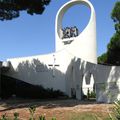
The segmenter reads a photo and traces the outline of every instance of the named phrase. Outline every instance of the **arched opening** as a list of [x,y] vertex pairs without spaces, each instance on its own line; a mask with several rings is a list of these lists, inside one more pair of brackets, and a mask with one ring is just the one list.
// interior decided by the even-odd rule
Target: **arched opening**
[[90,17],[90,9],[86,6],[82,4],[78,4],[76,5],[75,5],[70,8],[69,7],[69,11],[68,9],[65,14],[64,15],[64,16],[62,20],[62,27],[63,29],[67,27],[72,27],[76,26],[78,29],[80,34],[82,32],[87,25],[89,21]]
[[83,77],[82,88],[82,99],[85,100],[93,100],[91,101],[96,100],[96,88],[94,76],[92,73],[86,72],[88,73],[85,73]]
[[78,4],[76,5],[75,5],[69,8],[70,9],[66,11],[63,17],[62,22],[62,29],[60,29],[60,34],[59,34],[61,39],[63,39],[64,44],[69,44],[74,40],[67,40],[67,41],[64,39],[68,39],[73,38],[79,36],[80,33],[84,30],[87,25],[90,18],[90,9],[86,6],[82,4]]

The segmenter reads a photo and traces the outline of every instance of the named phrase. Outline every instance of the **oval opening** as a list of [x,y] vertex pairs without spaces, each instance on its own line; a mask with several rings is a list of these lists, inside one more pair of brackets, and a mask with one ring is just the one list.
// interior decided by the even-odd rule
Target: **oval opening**
[[86,6],[82,4],[78,4],[76,5],[75,5],[68,9],[64,15],[62,21],[62,28],[63,30],[67,28],[68,26],[68,28],[75,27],[78,29],[78,35],[77,36],[84,30],[87,25],[89,21],[91,12],[89,7]]

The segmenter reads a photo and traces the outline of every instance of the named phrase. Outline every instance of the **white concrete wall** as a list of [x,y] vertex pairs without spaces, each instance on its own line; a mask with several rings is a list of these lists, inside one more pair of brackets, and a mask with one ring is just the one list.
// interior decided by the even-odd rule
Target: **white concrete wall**
[[[34,56],[30,57],[16,58],[12,59],[8,59],[8,61],[10,61],[12,66],[8,73],[5,74],[7,75],[13,77],[28,83],[35,85],[41,85],[45,87],[45,88],[49,88],[58,89],[64,92],[66,92],[65,83],[65,76],[68,65],[69,64],[71,59],[68,57],[70,57],[65,51],[61,51],[61,52],[49,54],[47,55]],[[57,64],[60,66],[56,66],[54,71],[53,72],[53,67],[48,65],[53,65],[54,59],[53,54],[55,57],[55,64]]]
[[[80,58],[86,61],[93,63],[97,63],[97,55],[96,38],[96,18],[94,9],[91,3],[87,0],[72,0],[68,2],[61,7],[58,12],[56,16],[55,30],[56,42],[56,51],[63,50],[61,49],[66,49],[74,55],[75,57]],[[74,40],[73,41],[71,44],[65,45],[64,44],[62,41],[64,40],[60,38],[60,32],[62,28],[62,20],[65,13],[69,8],[77,4],[83,4],[90,8],[91,14],[91,16],[87,26],[86,27],[81,33],[82,34],[78,34],[80,35],[74,38],[69,38]],[[79,19],[79,16],[78,17]]]
[[[87,62],[84,61],[78,58],[77,60],[73,59],[72,62],[68,68],[69,69],[67,73],[66,74],[67,77],[66,82],[66,91],[69,96],[71,95],[71,88],[75,88],[76,92],[76,98],[80,100],[82,99],[82,92],[81,88],[89,87],[93,87],[94,82],[95,83],[96,99],[97,102],[101,102],[108,103],[112,102],[117,99],[119,99],[120,101],[120,67],[118,66],[108,66],[95,64]],[[92,76],[92,81],[91,80],[89,81],[93,84],[87,85],[83,82],[85,81],[83,81],[86,74],[87,73],[91,73],[93,77]],[[86,92],[83,88],[83,93],[87,93]]]
[[97,65],[96,76],[97,77],[96,81],[96,85],[97,99],[98,102],[112,102],[117,99],[120,99],[120,67],[111,66]]
[[[96,101],[99,102],[109,103],[115,101],[113,100],[119,99],[120,101],[120,67],[118,66],[108,66],[96,64],[91,63],[83,61],[81,66],[81,73],[83,77],[87,72],[88,72],[92,73],[95,85],[96,97]],[[85,83],[82,87],[86,87]],[[82,82],[83,80],[85,78],[82,78]],[[90,87],[90,86],[92,87],[93,85],[88,86]]]

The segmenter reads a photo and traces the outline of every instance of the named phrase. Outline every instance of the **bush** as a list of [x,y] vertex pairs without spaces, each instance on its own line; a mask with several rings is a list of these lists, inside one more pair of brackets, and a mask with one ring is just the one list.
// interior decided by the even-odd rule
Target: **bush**
[[87,95],[87,99],[92,98],[96,98],[96,94],[95,91],[91,91],[91,93],[89,89],[88,88]]
[[30,115],[30,119],[28,120],[34,120],[35,118],[34,119],[34,114],[36,110],[36,107],[35,106],[31,106],[29,109]]
[[[45,89],[43,86],[39,85],[33,85],[17,79],[10,77],[2,75],[2,86],[1,84],[2,88],[2,98],[8,98],[12,96],[14,94],[15,96],[20,98],[41,99],[55,98],[62,97],[66,97],[63,92],[62,92],[59,90],[53,90],[53,88],[49,88]],[[35,94],[30,94],[33,93]]]
[[[116,120],[120,120],[120,101],[118,100],[114,102],[114,104],[113,113]],[[110,115],[111,119],[114,120],[112,116],[113,115]]]
[[19,113],[15,112],[14,115],[14,120],[19,120],[19,119],[18,116],[19,118]]
[[1,118],[0,119],[1,120],[9,120],[9,118],[7,118],[6,114],[3,114]]
[[90,96],[90,98],[96,98],[96,94],[95,91],[91,91]]

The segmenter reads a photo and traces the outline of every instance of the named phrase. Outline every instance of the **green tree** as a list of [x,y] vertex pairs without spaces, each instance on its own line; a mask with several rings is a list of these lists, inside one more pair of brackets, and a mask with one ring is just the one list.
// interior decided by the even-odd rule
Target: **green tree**
[[106,64],[107,60],[107,54],[106,53],[102,54],[102,55],[98,57],[98,63],[102,64]]
[[115,23],[115,28],[116,32],[120,33],[120,2],[116,2],[114,9],[112,10],[111,17],[114,21]]
[[108,45],[107,46],[107,52],[105,53],[99,57],[98,58],[98,63],[103,64],[116,65],[120,65],[120,0],[118,3],[117,1],[113,9],[111,14],[111,18],[112,18],[115,24],[115,31],[116,31],[110,41]]
[[119,66],[120,64],[120,33],[118,33],[116,32],[113,37],[112,37],[110,42],[107,47],[108,48],[107,55],[107,63],[112,65],[116,65]]
[[27,11],[27,13],[31,15],[36,14],[42,14],[45,9],[45,6],[49,4],[51,0],[0,0],[0,20],[12,20],[10,19],[16,18],[20,16],[20,11],[25,10],[23,11]]

